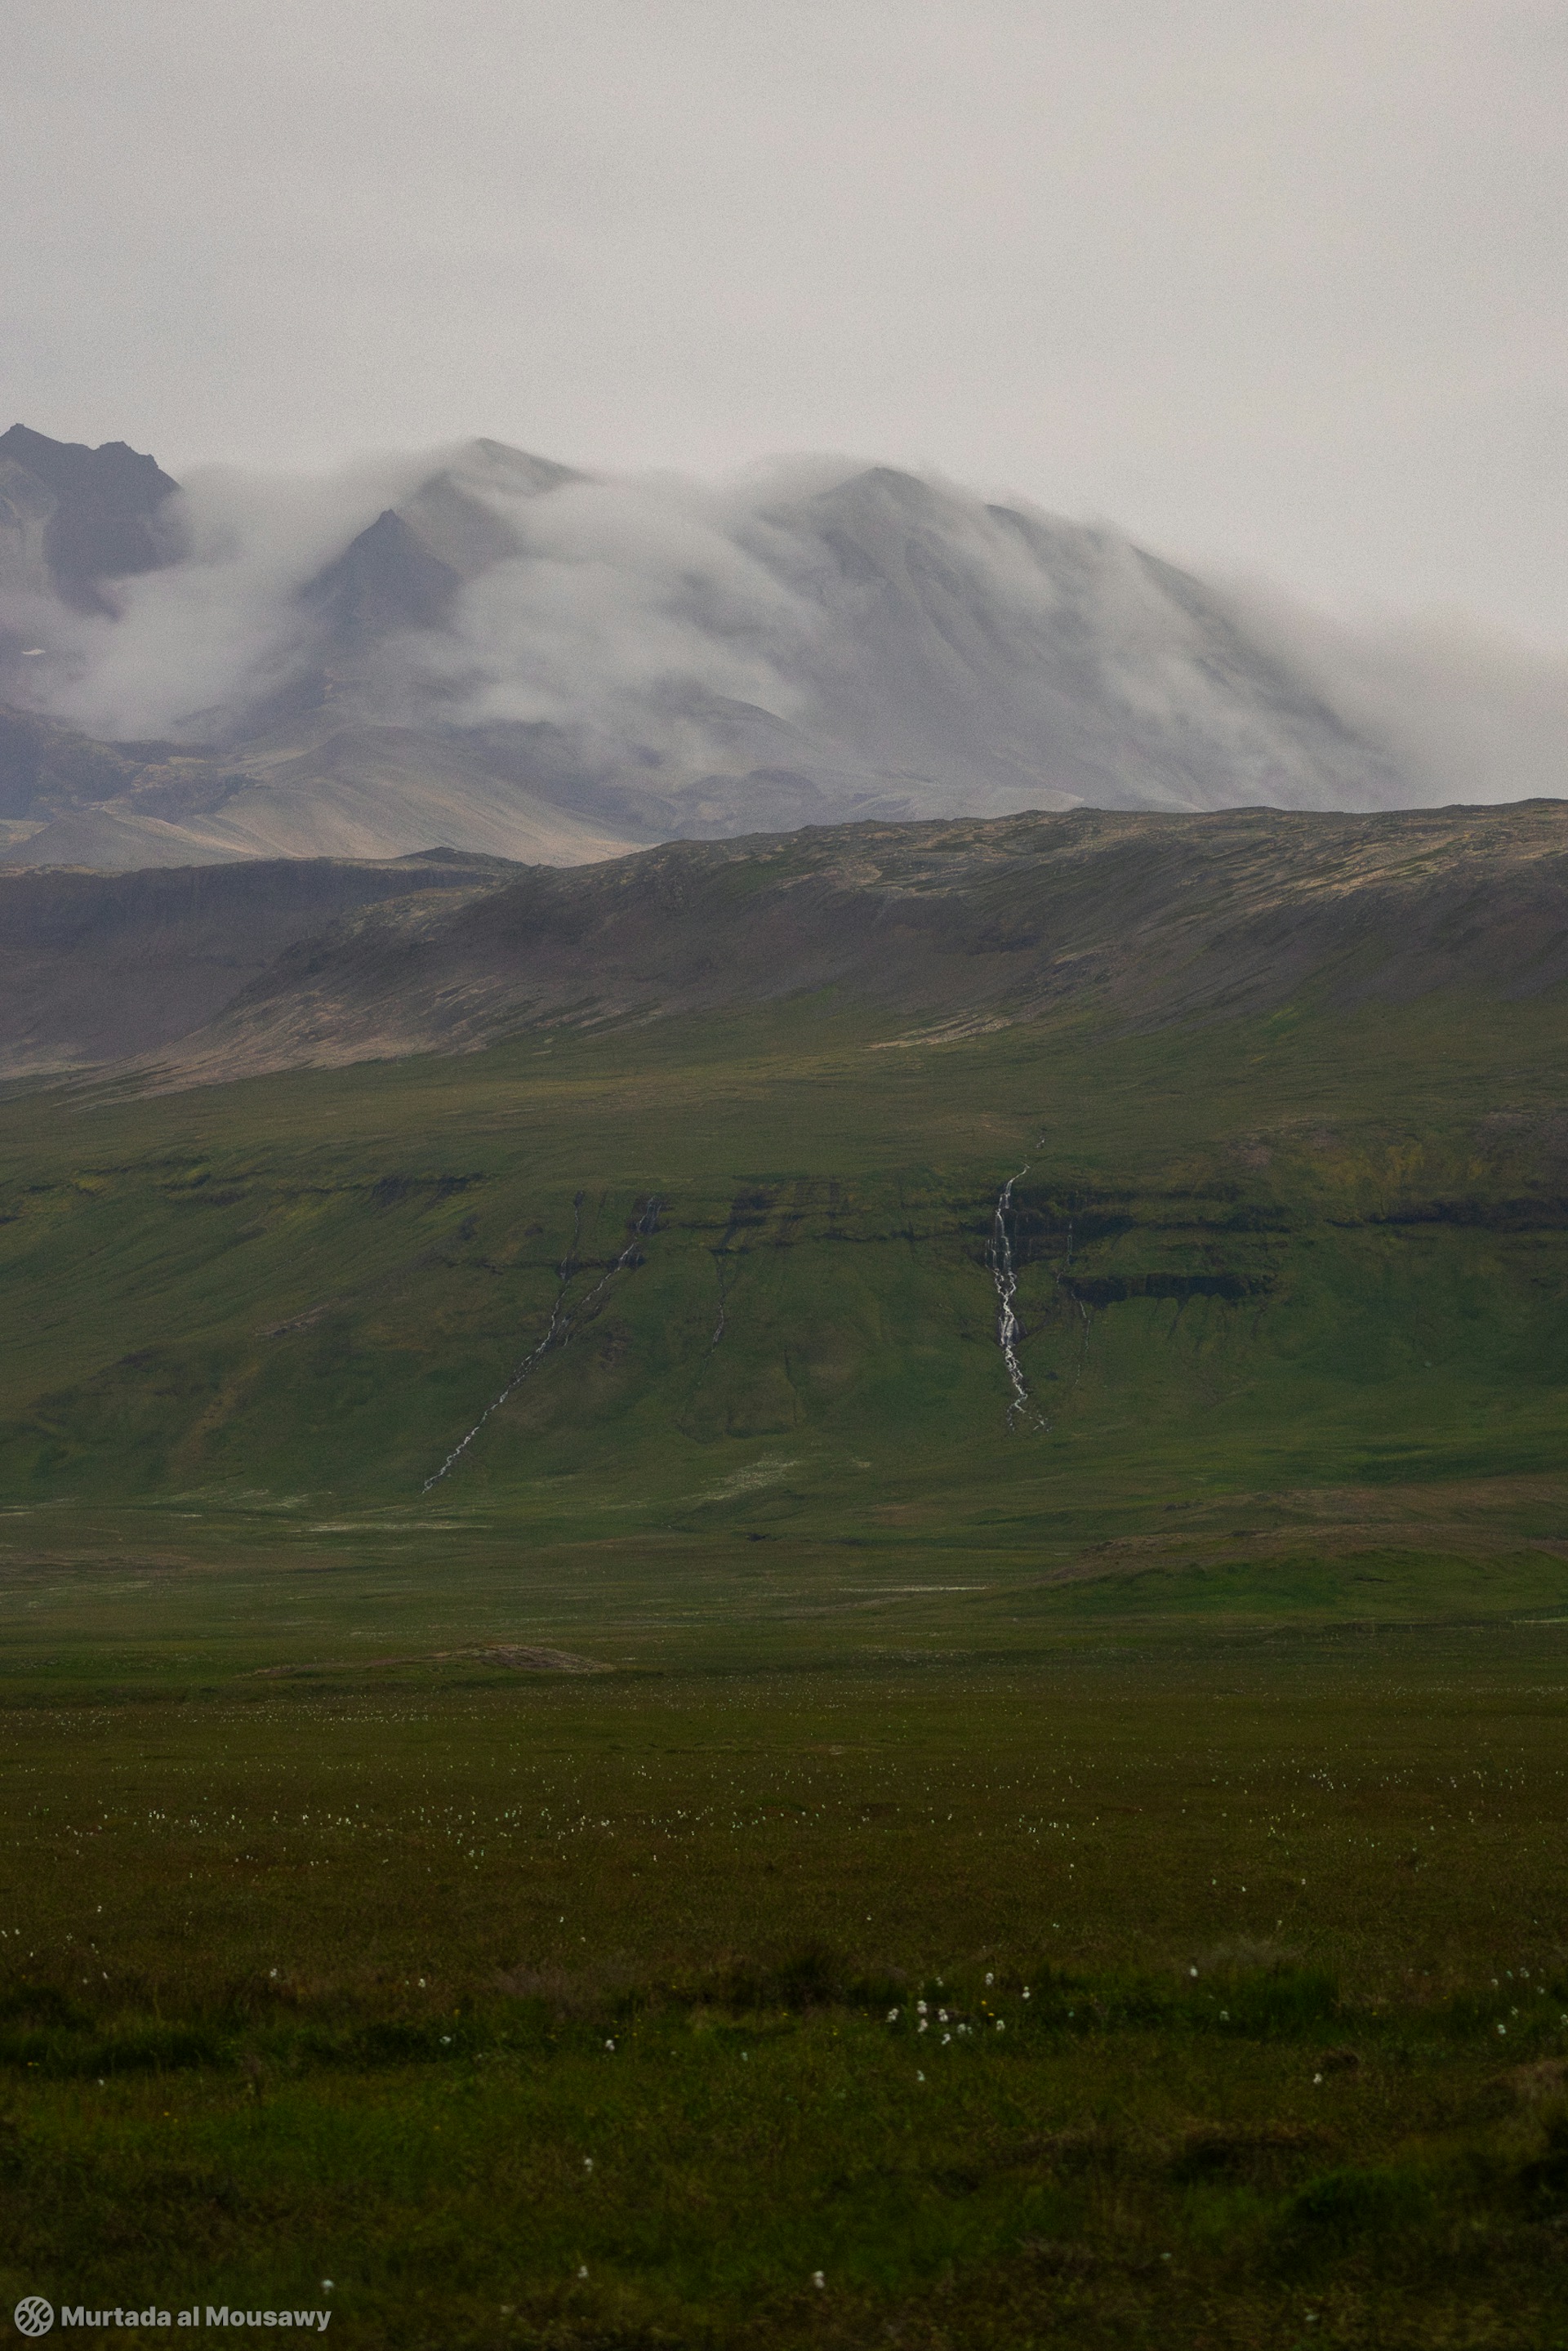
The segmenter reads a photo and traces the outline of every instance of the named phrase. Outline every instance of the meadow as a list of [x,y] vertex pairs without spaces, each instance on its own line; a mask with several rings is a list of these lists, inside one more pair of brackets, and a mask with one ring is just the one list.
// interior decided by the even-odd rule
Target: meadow
[[[1568,1186],[1557,1004],[1449,996],[1117,1035],[1082,1016],[911,1047],[837,1001],[163,1095],[108,1085],[13,1089],[2,1105],[0,2144],[3,2292],[89,2304],[330,2305],[334,2335],[386,2346],[1543,2346],[1568,2343],[1568,1917],[1563,1282]],[[1017,1269],[1021,1408],[997,1342],[998,1241]]]

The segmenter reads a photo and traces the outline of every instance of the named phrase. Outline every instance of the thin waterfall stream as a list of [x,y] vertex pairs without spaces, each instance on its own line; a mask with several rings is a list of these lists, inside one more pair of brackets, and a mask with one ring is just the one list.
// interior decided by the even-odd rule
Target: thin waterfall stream
[[1021,1414],[1043,1431],[1049,1425],[1033,1405],[1017,1352],[1024,1335],[1016,1310],[1018,1275],[1010,1223],[1013,1186],[1030,1171],[1028,1165],[1005,1182],[998,1196],[986,1256],[996,1290],[998,1301],[998,1340],[1013,1393],[1006,1415],[1008,1428],[1016,1428]]
[[578,1257],[583,1194],[579,1192],[573,1199],[574,1225],[571,1243],[558,1270],[558,1290],[544,1335],[513,1370],[509,1379],[437,1470],[424,1483],[421,1491],[428,1493],[447,1476],[497,1410],[501,1407],[551,1348],[567,1343],[576,1324],[590,1311],[617,1273],[641,1259],[640,1239],[657,1232],[661,1199],[651,1196],[634,1226],[632,1239],[570,1315],[566,1311],[567,1291],[579,1268]]

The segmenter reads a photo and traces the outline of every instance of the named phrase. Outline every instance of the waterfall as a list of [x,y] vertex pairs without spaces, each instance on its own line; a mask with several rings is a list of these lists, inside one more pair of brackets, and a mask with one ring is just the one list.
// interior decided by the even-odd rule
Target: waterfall
[[1017,1351],[1024,1334],[1016,1310],[1018,1278],[1009,1219],[1014,1185],[1029,1173],[1028,1165],[1005,1182],[997,1199],[986,1255],[998,1297],[998,1340],[1013,1394],[1006,1413],[1009,1429],[1016,1428],[1020,1413],[1043,1430],[1048,1425],[1032,1404]]

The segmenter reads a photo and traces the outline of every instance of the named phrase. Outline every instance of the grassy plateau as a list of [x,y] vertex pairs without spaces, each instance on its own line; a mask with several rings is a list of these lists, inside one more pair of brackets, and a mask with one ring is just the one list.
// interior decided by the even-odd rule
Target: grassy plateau
[[[159,1094],[109,1082],[13,1088],[0,1104],[0,2290],[75,2306],[329,2307],[333,2339],[386,2346],[862,2347],[1568,2346],[1568,1130],[1561,988],[1515,1001],[1453,986],[1400,1002],[1316,1001],[1141,1029],[1075,1008],[924,1040],[830,988],[758,1007]],[[998,1295],[1016,1279],[1017,1384],[998,1338]]]

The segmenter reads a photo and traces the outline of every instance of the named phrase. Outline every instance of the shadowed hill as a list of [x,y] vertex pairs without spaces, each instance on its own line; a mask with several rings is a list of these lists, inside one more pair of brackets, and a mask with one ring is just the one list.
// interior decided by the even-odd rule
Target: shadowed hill
[[1536,993],[1568,976],[1568,804],[1544,801],[1516,808],[1328,818],[1252,810],[1201,818],[1088,812],[905,826],[864,825],[716,844],[678,843],[588,869],[530,871],[478,895],[371,905],[330,937],[287,952],[176,1057],[185,1081],[428,1050],[465,1050],[528,1027],[613,1025],[831,990],[868,1008],[894,1042],[1006,1026],[1077,1001],[1121,1025],[1203,1019],[1268,1008],[1305,992],[1345,1007],[1368,998],[1404,1001],[1457,983],[1510,997]]
[[389,896],[436,892],[448,899],[493,883],[496,869],[486,861],[450,856],[373,865],[326,861],[274,861],[105,875],[87,871],[0,874],[0,1073],[8,1076],[114,1061],[163,1049],[209,1018],[293,942],[319,933],[343,913]]

